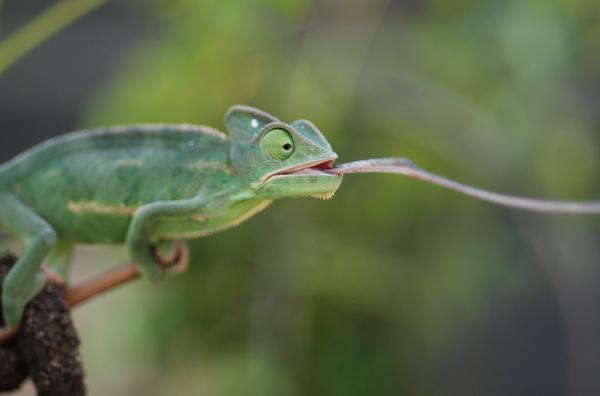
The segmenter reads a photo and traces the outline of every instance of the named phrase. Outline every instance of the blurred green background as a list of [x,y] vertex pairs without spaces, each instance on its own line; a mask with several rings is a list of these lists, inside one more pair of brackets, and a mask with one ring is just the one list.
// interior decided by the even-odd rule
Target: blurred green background
[[[76,312],[91,395],[255,395],[259,396],[357,395],[600,395],[600,221],[596,218],[538,215],[498,208],[402,177],[386,175],[349,175],[332,201],[283,200],[236,229],[192,242],[192,266],[187,274],[158,284],[140,282],[90,303]],[[600,3],[596,0],[313,0],[193,0],[114,1],[84,16],[0,75],[0,151],[3,161],[45,137],[78,128],[136,122],[180,122],[205,124],[223,129],[223,114],[231,104],[242,103],[259,107],[286,121],[308,117],[324,132],[343,162],[381,156],[405,156],[435,172],[493,190],[544,197],[590,199],[600,197]],[[54,1],[27,2],[8,0],[0,3],[0,38],[8,37]],[[123,248],[83,249],[77,253],[76,279],[125,259]]]

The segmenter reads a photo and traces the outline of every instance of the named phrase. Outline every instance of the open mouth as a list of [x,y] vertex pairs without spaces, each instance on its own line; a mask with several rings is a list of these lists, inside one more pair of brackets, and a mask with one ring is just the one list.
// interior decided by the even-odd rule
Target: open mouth
[[282,170],[268,175],[263,178],[263,183],[280,176],[299,175],[319,175],[334,176],[330,173],[326,172],[327,170],[331,169],[336,158],[327,159],[299,165]]

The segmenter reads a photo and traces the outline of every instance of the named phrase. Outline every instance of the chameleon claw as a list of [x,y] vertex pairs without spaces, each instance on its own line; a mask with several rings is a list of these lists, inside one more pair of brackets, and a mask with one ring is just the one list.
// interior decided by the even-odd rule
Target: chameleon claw
[[164,256],[159,253],[158,249],[154,249],[154,256],[159,266],[163,271],[168,269],[177,274],[184,273],[187,269],[189,265],[189,251],[187,247],[184,242],[180,241],[174,241],[174,246],[173,253],[168,256]]
[[180,241],[175,241],[176,249],[176,254],[175,252],[176,259],[174,263],[169,267],[172,272],[176,274],[181,274],[187,271],[189,264],[189,250],[187,246],[184,242]]

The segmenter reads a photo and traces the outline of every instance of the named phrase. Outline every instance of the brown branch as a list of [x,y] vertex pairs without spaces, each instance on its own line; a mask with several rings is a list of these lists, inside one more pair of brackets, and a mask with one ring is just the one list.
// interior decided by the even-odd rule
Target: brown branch
[[[140,274],[135,264],[130,263],[106,271],[65,290],[64,295],[65,300],[69,308],[72,309],[84,302],[97,295],[110,290],[139,278]],[[11,340],[19,332],[19,326],[13,327],[0,327],[0,345]]]
[[111,269],[90,279],[73,286],[65,291],[65,300],[68,306],[72,308],[99,294],[105,292],[132,281],[140,277],[140,273],[136,265],[131,263],[115,268]]
[[[109,291],[139,278],[140,273],[136,264],[132,263],[128,263],[106,271],[102,273],[71,287],[67,287],[64,293],[65,300],[69,308],[72,309],[84,302],[102,293]],[[189,263],[189,251],[183,242],[176,241],[175,251],[171,258],[158,258],[162,266],[169,269],[175,273],[182,273],[186,271]],[[10,328],[4,327],[0,327],[0,345],[12,339],[19,332],[19,326]]]

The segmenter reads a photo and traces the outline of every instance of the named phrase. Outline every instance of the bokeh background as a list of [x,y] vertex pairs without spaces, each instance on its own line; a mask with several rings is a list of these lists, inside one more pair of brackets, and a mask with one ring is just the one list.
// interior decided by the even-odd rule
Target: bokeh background
[[[139,282],[89,303],[75,313],[91,395],[258,395],[262,396],[347,395],[600,395],[600,222],[599,218],[540,215],[499,208],[394,175],[350,175],[332,201],[283,200],[236,229],[191,243],[193,264],[187,274],[158,284]],[[192,122],[223,128],[223,114],[232,103],[256,105],[285,120],[309,118],[319,126],[340,156],[340,162],[383,156],[408,156],[425,168],[476,185],[502,191],[543,197],[592,199],[600,197],[600,3],[596,0],[177,0],[129,1],[85,0],[45,1],[0,0],[0,160],[4,161],[45,138],[79,128],[135,122]],[[127,259],[122,248],[83,248],[76,253],[75,279]],[[38,27],[40,12],[62,6],[47,18]],[[35,37],[45,37],[29,51]]]

